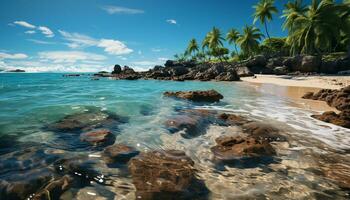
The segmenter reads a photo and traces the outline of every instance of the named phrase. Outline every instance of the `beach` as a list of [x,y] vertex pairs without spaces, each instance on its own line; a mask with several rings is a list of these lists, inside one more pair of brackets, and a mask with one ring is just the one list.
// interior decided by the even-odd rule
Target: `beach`
[[303,87],[309,88],[332,89],[339,89],[347,86],[350,85],[350,76],[336,76],[338,75],[330,76],[302,76],[274,75],[257,75],[253,77],[242,77],[241,80],[246,82],[255,83],[262,83],[273,84],[282,86],[286,86]]

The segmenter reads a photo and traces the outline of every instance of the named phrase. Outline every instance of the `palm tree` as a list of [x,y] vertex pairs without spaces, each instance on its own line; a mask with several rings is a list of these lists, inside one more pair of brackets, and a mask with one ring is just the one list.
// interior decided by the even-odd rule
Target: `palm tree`
[[278,13],[278,12],[277,8],[272,4],[274,4],[274,0],[261,0],[258,4],[253,7],[254,9],[255,7],[254,19],[254,23],[258,20],[260,20],[261,23],[264,24],[266,33],[268,37],[269,39],[270,37],[267,27],[267,21],[271,21],[272,20],[272,16],[274,13]]
[[199,51],[199,50],[197,42],[195,39],[191,39],[188,46],[186,50],[186,54],[193,55],[191,54]]
[[342,20],[339,14],[339,8],[336,3],[331,0],[313,0],[311,4],[307,9],[305,15],[300,15],[296,17],[293,23],[293,27],[287,40],[288,43],[291,44],[293,54],[300,53],[312,54],[315,53],[327,52],[331,51],[334,44],[338,44],[340,41],[340,35],[342,28]]
[[289,2],[285,5],[285,9],[283,10],[283,14],[281,17],[281,18],[285,18],[285,21],[283,25],[283,29],[287,29],[291,31],[292,31],[293,27],[294,22],[295,23],[296,18],[301,17],[299,16],[304,16],[307,9],[303,4],[302,0],[296,0],[293,2]]
[[229,44],[234,44],[235,50],[238,55],[237,44],[237,39],[238,39],[240,35],[239,31],[238,31],[235,29],[230,29],[226,36],[226,38]]
[[243,32],[241,36],[237,39],[237,42],[240,46],[243,51],[246,55],[251,56],[258,50],[259,46],[259,42],[263,36],[263,35],[259,29],[253,26],[250,26],[246,25],[243,30]]
[[213,28],[209,35],[209,48],[211,49],[215,49],[223,46],[223,42],[221,42],[225,39],[222,36],[221,32],[218,28],[214,27]]

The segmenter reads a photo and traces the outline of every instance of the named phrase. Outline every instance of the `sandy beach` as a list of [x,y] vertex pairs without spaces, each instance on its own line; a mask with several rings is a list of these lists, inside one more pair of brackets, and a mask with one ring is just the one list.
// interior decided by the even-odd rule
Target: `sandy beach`
[[256,78],[252,77],[248,77],[240,78],[244,81],[252,83],[260,83],[273,84],[283,86],[306,87],[314,88],[329,89],[339,89],[347,86],[350,85],[350,76],[303,76],[295,77],[283,75],[282,76],[272,75],[256,75]]

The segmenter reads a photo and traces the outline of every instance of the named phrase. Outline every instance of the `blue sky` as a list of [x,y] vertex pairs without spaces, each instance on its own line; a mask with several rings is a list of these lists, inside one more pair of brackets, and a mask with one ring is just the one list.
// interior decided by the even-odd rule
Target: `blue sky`
[[[214,26],[220,28],[225,34],[231,28],[241,29],[244,25],[252,23],[253,5],[258,1],[252,0],[244,1],[238,0],[92,0],[0,0],[0,68],[10,69],[15,68],[22,68],[28,71],[78,71],[87,72],[103,70],[111,70],[114,64],[128,65],[139,70],[150,68],[157,64],[162,64],[167,59],[172,58],[175,53],[182,53],[191,37],[201,41],[206,33]],[[281,29],[282,20],[276,15],[269,25],[270,36],[285,36]],[[281,11],[286,0],[277,0],[276,5]],[[263,30],[262,26],[258,22],[256,25]]]

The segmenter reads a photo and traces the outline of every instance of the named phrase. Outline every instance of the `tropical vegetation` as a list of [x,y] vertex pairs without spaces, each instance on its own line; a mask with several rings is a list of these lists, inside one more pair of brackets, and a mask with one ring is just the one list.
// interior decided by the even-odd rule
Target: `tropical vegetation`
[[[214,27],[205,36],[200,45],[195,38],[191,39],[185,53],[176,55],[176,60],[195,60],[201,62],[209,61],[238,60],[245,59],[260,54],[270,57],[306,54],[311,55],[324,55],[336,52],[347,52],[350,56],[350,0],[344,0],[341,2],[333,0],[312,0],[308,6],[301,0],[288,1],[284,6],[284,10],[280,11],[281,16],[276,16],[279,12],[274,4],[274,0],[261,0],[252,8],[254,9],[252,25],[246,25],[240,31],[232,27],[225,35],[218,27]],[[268,23],[277,17],[283,18],[284,22],[281,28],[287,32],[287,36],[282,38],[270,36],[268,27]],[[258,20],[264,27],[264,33],[258,28],[255,25]],[[226,48],[226,43],[232,50]]]

